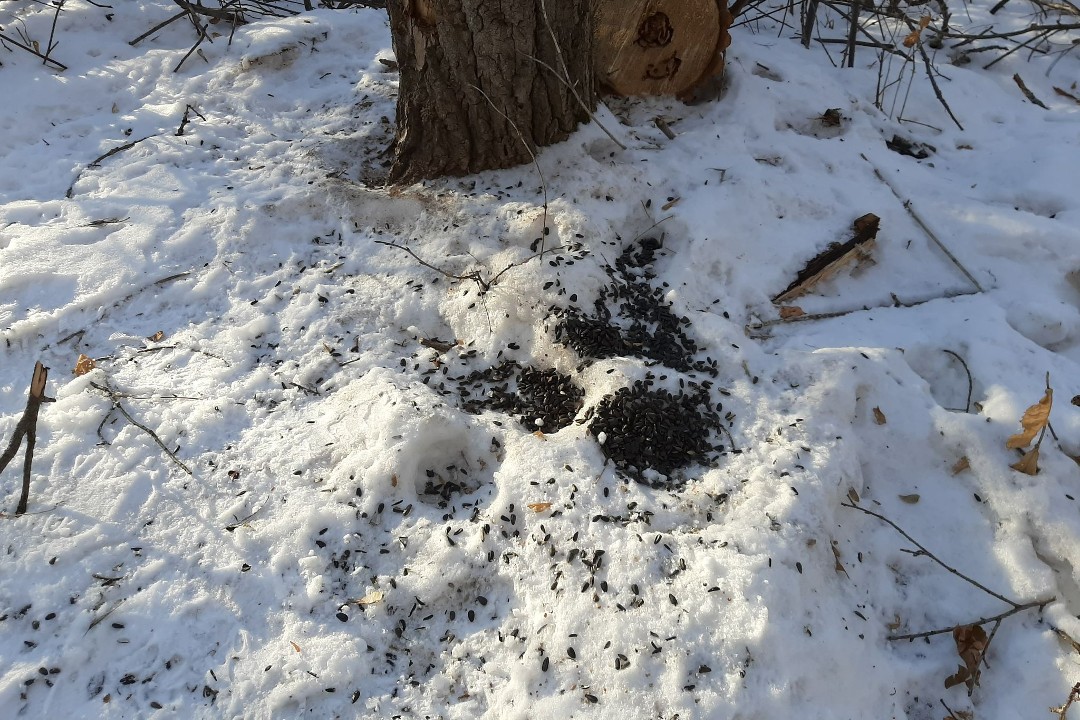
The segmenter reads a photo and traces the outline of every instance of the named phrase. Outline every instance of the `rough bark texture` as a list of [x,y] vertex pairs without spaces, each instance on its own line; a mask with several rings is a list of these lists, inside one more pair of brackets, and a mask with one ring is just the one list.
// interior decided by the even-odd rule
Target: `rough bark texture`
[[[391,0],[388,4],[392,36],[400,72],[395,155],[390,177],[391,182],[409,182],[445,175],[462,175],[529,162],[536,148],[563,140],[588,116],[562,78],[564,72],[590,111],[595,105],[592,57],[592,1],[586,0]],[[553,32],[562,56],[551,38]]]

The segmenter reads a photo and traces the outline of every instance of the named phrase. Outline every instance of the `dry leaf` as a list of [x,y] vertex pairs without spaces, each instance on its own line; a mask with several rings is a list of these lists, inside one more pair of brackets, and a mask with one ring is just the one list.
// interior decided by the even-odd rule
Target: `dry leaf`
[[301,653],[301,649],[299,645],[294,642],[290,641],[290,644],[295,651],[295,652],[300,653]]
[[542,502],[538,503],[533,503],[527,504],[528,508],[536,512],[542,512],[547,510],[551,508],[552,504],[551,502]]
[[779,315],[782,320],[788,320],[803,316],[805,315],[805,311],[801,307],[795,306],[784,306],[779,308]]
[[858,504],[860,499],[858,494],[854,488],[849,488],[847,495],[849,501],[853,504]]
[[1025,412],[1020,421],[1024,431],[1009,437],[1005,446],[1010,449],[1023,448],[1030,444],[1037,434],[1045,428],[1048,422],[1052,405],[1053,392],[1052,388],[1047,388],[1045,395],[1038,403],[1029,407]]
[[379,602],[383,599],[384,593],[378,590],[376,590],[369,593],[363,597],[355,601],[357,605],[363,606],[375,604]]
[[1026,474],[1034,476],[1038,473],[1038,469],[1039,447],[1037,446],[1028,451],[1018,462],[1010,465],[1011,468]]
[[165,337],[165,333],[160,330],[151,335],[146,339],[152,342],[161,342]]
[[545,435],[542,431],[538,430],[532,433],[534,436],[542,440],[547,440],[546,436]]
[[836,541],[833,541],[831,547],[835,562],[834,565],[834,571],[838,573],[843,573],[846,577],[848,574],[841,561],[841,555]]
[[921,36],[921,32],[927,28],[931,20],[929,14],[920,19],[918,28],[905,37],[903,44],[906,48],[913,48],[919,41]]
[[667,211],[680,202],[681,198],[675,197],[663,205],[661,208],[662,211]]
[[899,629],[902,625],[902,619],[898,614],[894,614],[894,619],[891,623],[887,623],[887,627],[890,631],[894,632]]
[[970,468],[970,462],[967,456],[963,456],[951,467],[951,474],[955,475]]
[[79,354],[73,373],[77,377],[84,375],[88,373],[96,368],[96,364],[94,360],[84,354]]
[[818,118],[824,127],[836,127],[840,125],[842,120],[841,109],[839,108],[829,108]]
[[887,421],[886,417],[879,407],[875,406],[872,410],[874,418],[876,424],[880,425],[884,425]]
[[965,710],[959,711],[954,711],[950,709],[950,715],[946,716],[943,720],[974,720],[974,712]]
[[392,488],[393,487],[397,487],[398,483],[398,477],[396,473],[392,474],[390,480]]
[[1075,406],[1080,406],[1080,395],[1076,395],[1071,399],[1071,403]]
[[908,504],[915,504],[919,502],[920,498],[920,494],[907,494],[905,495],[900,495],[898,496],[900,500]]
[[965,665],[958,666],[957,672],[945,680],[945,687],[950,688],[961,683],[966,684],[970,693],[978,683],[980,671],[979,666],[982,660],[988,641],[987,635],[980,625],[965,625],[954,628],[953,634],[958,654]]

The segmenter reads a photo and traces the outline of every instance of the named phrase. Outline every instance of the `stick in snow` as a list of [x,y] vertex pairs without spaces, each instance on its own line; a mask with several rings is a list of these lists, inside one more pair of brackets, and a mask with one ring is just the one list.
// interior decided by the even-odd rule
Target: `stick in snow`
[[7,448],[0,458],[0,472],[2,472],[17,453],[24,436],[28,440],[24,458],[22,491],[15,515],[24,514],[27,509],[33,454],[36,442],[36,432],[37,420],[41,403],[55,400],[44,395],[48,371],[40,362],[36,362],[26,405],[22,416],[16,426],[15,431]]

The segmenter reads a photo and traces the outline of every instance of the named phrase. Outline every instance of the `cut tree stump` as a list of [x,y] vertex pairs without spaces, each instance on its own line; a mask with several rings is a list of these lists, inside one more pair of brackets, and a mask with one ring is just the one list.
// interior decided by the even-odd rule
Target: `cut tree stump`
[[723,54],[730,41],[728,30],[733,19],[724,0],[597,0],[594,37],[597,78],[606,89],[617,95],[664,95],[687,96],[700,84],[720,73],[723,67]]

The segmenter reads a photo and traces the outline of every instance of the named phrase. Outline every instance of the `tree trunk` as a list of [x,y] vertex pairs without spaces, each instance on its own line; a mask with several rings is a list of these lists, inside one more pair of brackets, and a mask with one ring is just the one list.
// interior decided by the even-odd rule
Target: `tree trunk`
[[539,147],[564,140],[588,114],[582,103],[590,110],[595,106],[592,52],[592,0],[391,0],[388,4],[391,31],[400,73],[395,150],[390,182],[405,183],[445,175],[462,175],[529,162]]

